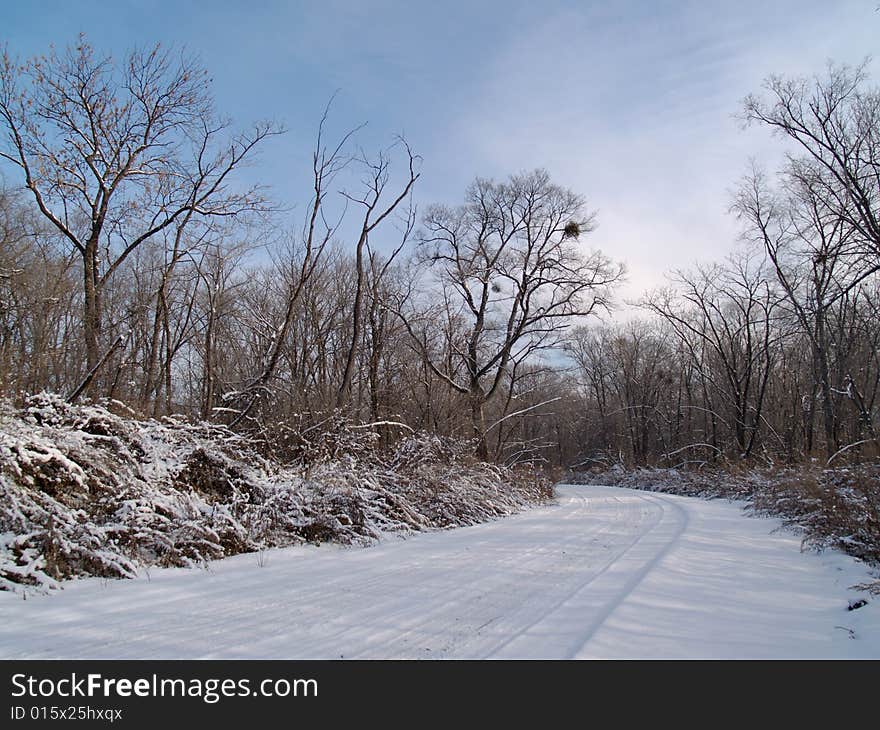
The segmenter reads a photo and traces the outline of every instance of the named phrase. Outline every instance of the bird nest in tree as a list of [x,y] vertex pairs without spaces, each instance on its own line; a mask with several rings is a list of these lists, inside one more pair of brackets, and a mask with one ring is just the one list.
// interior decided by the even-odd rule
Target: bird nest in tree
[[580,235],[581,229],[579,224],[575,221],[571,221],[566,224],[563,230],[564,238],[576,238]]

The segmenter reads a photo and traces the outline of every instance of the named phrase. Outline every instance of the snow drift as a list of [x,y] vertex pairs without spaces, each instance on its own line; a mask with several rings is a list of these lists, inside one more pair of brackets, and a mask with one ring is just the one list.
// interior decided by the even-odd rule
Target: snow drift
[[530,469],[501,467],[476,460],[468,443],[421,433],[409,435],[387,450],[378,449],[373,431],[353,428],[337,417],[308,432],[295,431],[295,448],[285,449],[283,459],[274,444],[216,425],[173,419],[138,421],[118,402],[84,406],[71,405],[51,393],[29,397],[20,408],[7,401],[0,402],[0,589],[57,587],[62,579],[84,576],[133,577],[141,566],[193,566],[238,553],[307,542],[371,543],[386,532],[405,532],[474,524],[514,512],[552,497],[552,486]]

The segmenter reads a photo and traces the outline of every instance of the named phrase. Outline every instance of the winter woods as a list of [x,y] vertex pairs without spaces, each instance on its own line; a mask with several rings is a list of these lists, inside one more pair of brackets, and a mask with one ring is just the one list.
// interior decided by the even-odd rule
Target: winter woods
[[[793,149],[779,174],[758,170],[740,183],[733,205],[747,240],[731,243],[731,257],[669,274],[669,285],[643,295],[634,320],[616,324],[607,317],[624,270],[615,251],[598,252],[589,246],[594,217],[582,195],[559,185],[540,169],[499,180],[476,179],[459,201],[417,205],[422,160],[403,138],[373,152],[360,149],[357,130],[332,139],[324,111],[312,149],[309,186],[299,201],[278,201],[239,173],[283,129],[265,121],[241,131],[215,110],[205,69],[177,51],[152,48],[112,60],[83,41],[25,63],[6,53],[0,68],[0,165],[0,389],[12,398],[48,389],[74,400],[118,399],[142,417],[183,416],[258,434],[282,427],[310,428],[334,414],[377,430],[386,447],[411,430],[472,439],[481,459],[503,463],[676,465],[690,463],[837,461],[876,455],[878,418],[880,119],[877,92],[862,69],[833,68],[817,80],[773,79],[743,106],[746,119],[789,140]],[[296,225],[282,209],[296,202]]]

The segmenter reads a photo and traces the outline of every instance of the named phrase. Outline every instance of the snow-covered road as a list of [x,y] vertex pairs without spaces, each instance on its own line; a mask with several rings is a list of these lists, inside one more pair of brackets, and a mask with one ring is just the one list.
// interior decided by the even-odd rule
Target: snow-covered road
[[848,600],[869,597],[848,588],[869,578],[864,567],[839,553],[801,553],[799,537],[776,529],[779,521],[744,517],[736,505],[606,487],[560,486],[558,503],[485,525],[395,539],[367,549],[299,547],[238,556],[213,563],[208,570],[155,570],[137,581],[82,580],[51,596],[0,594],[0,657],[181,658],[383,658],[512,657],[573,658],[608,657],[880,657],[880,600],[848,612]]

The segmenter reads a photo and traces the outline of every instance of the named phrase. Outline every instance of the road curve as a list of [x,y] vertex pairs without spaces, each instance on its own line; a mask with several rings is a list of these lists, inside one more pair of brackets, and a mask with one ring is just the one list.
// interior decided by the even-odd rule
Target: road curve
[[867,577],[865,570],[844,555],[801,553],[799,537],[778,530],[778,521],[744,518],[738,506],[609,487],[562,486],[556,504],[483,525],[389,540],[367,549],[301,547],[240,556],[213,563],[209,570],[157,570],[135,581],[78,580],[56,595],[21,597],[0,593],[0,657],[127,658],[546,658],[637,657],[825,657],[880,656],[876,607],[847,612],[847,601],[856,595],[847,587]]

